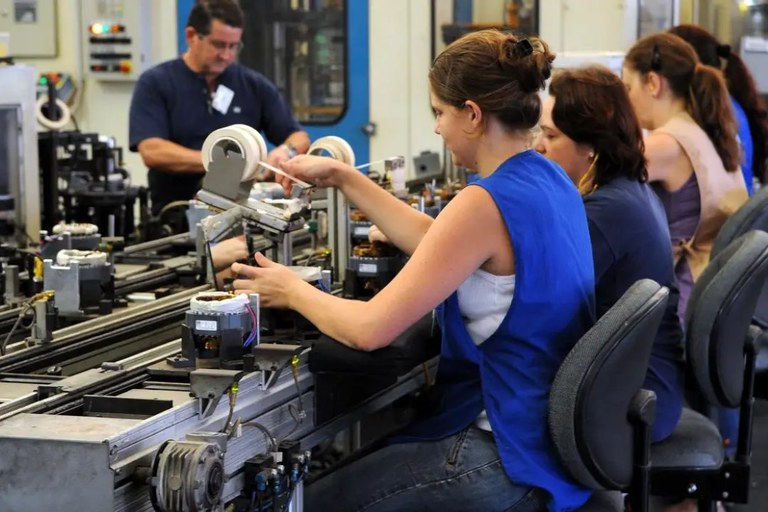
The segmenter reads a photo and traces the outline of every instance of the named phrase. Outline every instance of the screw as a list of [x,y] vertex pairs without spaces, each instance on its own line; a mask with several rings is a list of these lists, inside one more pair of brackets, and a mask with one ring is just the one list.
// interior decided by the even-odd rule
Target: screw
[[689,484],[689,485],[687,490],[689,494],[691,494],[695,493],[698,489],[698,487],[693,483]]
[[731,478],[730,477],[730,473],[729,472],[725,472],[724,474],[724,478],[727,479]]
[[723,492],[722,494],[722,498],[725,499],[727,499],[729,497],[729,493],[727,492]]

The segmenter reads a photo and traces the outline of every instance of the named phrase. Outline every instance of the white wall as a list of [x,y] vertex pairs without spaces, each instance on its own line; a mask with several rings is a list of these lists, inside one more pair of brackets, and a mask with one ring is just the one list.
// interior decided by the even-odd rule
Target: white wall
[[[146,169],[137,153],[128,152],[128,113],[134,82],[105,82],[89,79],[85,83],[81,105],[75,115],[81,130],[94,132],[115,137],[119,146],[123,147],[125,167],[131,172],[133,184],[146,184]],[[34,66],[38,72],[60,71],[69,73],[79,82],[82,78],[78,53],[80,46],[79,0],[44,0],[55,1],[57,5],[58,54],[57,58],[24,58],[17,61]],[[153,19],[147,21],[157,42],[156,49],[156,57],[158,62],[177,56],[177,42],[176,2],[171,0],[155,0]]]
[[637,0],[541,0],[539,13],[540,25],[540,35],[555,52],[626,51],[636,39],[637,23]]
[[370,58],[371,66],[370,89],[370,120],[377,124],[377,134],[371,137],[370,157],[372,161],[396,155],[405,155],[408,172],[412,176],[413,158],[423,151],[442,152],[442,140],[434,132],[434,122],[429,101],[429,89],[427,76],[432,57],[430,31],[429,2],[425,0],[370,0]]

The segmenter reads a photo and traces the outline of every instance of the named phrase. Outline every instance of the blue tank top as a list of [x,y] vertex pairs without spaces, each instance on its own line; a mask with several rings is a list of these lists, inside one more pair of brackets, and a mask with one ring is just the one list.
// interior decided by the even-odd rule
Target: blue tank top
[[515,262],[516,287],[512,304],[497,331],[479,346],[474,344],[463,322],[456,292],[438,308],[438,316],[443,332],[442,349],[437,381],[440,396],[435,414],[409,428],[407,440],[439,439],[452,435],[469,426],[483,409],[487,411],[502,463],[509,478],[516,484],[542,488],[551,494],[550,511],[564,511],[578,508],[590,497],[590,491],[572,482],[557,459],[547,427],[549,391],[557,370],[572,347],[592,324],[594,316],[594,275],[590,241],[584,206],[577,191],[562,169],[534,151],[530,150],[510,158],[491,175],[472,184],[484,188],[493,198],[502,215],[511,238]]

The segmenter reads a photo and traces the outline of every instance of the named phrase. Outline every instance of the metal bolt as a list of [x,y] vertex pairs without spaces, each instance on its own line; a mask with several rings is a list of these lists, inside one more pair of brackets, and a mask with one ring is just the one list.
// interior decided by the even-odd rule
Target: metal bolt
[[690,483],[687,489],[687,491],[690,495],[691,494],[695,493],[698,489],[698,488],[695,483]]

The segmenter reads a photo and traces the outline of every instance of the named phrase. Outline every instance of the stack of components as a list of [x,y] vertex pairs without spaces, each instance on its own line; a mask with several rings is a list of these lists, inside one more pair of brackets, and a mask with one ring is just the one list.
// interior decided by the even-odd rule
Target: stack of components
[[53,291],[55,295],[55,303],[58,314],[64,317],[78,317],[90,313],[106,314],[111,313],[114,299],[114,284],[113,267],[107,260],[107,252],[72,249],[63,249],[57,253],[55,264],[51,259],[44,260],[43,278],[45,290]]
[[55,225],[52,230],[53,236],[43,231],[41,254],[42,259],[49,259],[56,258],[59,251],[72,249],[84,251],[92,251],[97,250],[101,242],[102,238],[97,225],[88,223],[66,223],[62,222]]
[[44,235],[41,253],[44,262],[43,275],[43,289],[54,292],[56,308],[59,315],[65,317],[78,317],[90,313],[107,314],[111,312],[114,299],[114,273],[112,264],[108,260],[108,254],[99,250],[103,242],[97,226],[91,224],[68,224],[60,223],[53,227],[53,236]]
[[257,294],[245,295],[234,295],[224,292],[204,292],[192,298],[182,329],[182,353],[168,359],[168,363],[175,368],[195,367],[200,368],[242,368],[244,355],[248,354],[259,342],[259,302]]

